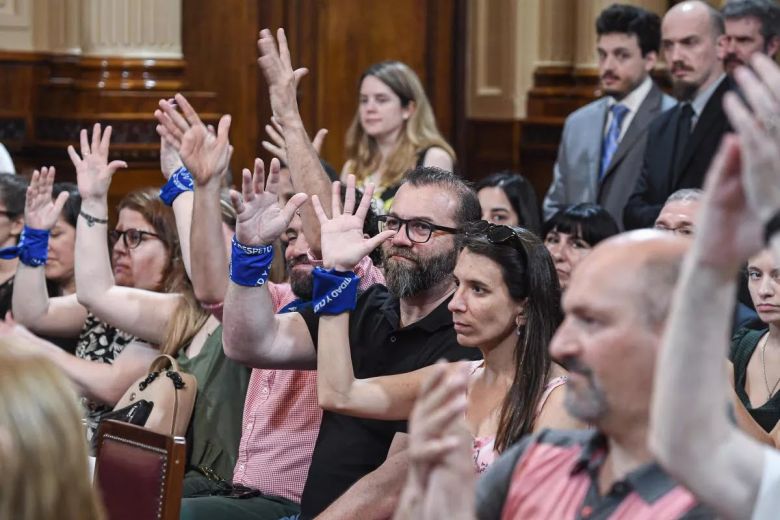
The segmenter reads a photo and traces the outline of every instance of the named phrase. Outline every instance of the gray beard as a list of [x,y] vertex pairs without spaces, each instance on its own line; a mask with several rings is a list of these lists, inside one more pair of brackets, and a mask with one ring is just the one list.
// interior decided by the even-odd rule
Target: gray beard
[[[398,299],[415,295],[432,288],[452,275],[457,259],[457,251],[454,249],[443,254],[426,259],[421,259],[411,254],[404,255],[417,262],[410,266],[393,259],[387,259],[388,251],[384,251],[385,257],[384,261],[386,285],[391,293]],[[395,252],[400,251],[395,248]]]

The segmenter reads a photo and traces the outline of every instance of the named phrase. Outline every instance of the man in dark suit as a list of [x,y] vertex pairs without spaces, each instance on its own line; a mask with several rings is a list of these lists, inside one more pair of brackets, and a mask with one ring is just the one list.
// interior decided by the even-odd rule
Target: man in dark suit
[[723,71],[721,37],[725,31],[721,14],[701,0],[681,2],[668,11],[662,22],[662,49],[672,77],[673,92],[679,103],[673,108],[663,113],[650,125],[642,170],[631,197],[624,211],[624,222],[626,229],[631,229],[652,226],[668,196],[681,188],[700,188],[709,165],[723,135],[729,128],[722,106],[722,97],[731,85]]
[[596,22],[600,83],[602,92],[605,96],[575,111],[566,120],[555,167],[553,180],[544,201],[545,218],[549,218],[564,206],[584,202],[600,203],[620,224],[625,205],[634,188],[643,160],[648,126],[657,115],[674,105],[674,100],[662,92],[649,76],[656,63],[660,41],[660,19],[656,14],[634,6],[616,4],[602,11]]

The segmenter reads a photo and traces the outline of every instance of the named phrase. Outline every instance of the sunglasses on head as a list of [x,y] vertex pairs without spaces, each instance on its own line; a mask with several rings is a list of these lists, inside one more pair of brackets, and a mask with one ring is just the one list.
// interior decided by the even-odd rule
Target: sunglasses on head
[[495,224],[482,220],[475,223],[472,228],[467,234],[472,235],[481,235],[486,237],[489,242],[496,245],[507,244],[511,246],[519,252],[527,261],[527,253],[520,235],[515,229],[509,226]]

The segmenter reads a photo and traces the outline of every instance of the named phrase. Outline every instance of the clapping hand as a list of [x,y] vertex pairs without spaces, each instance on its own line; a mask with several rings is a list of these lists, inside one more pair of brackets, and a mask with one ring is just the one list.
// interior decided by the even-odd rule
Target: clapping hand
[[25,207],[24,213],[25,217],[25,224],[32,229],[51,230],[56,223],[68,198],[68,192],[64,191],[59,194],[56,200],[52,200],[52,192],[55,174],[55,167],[44,167],[34,171],[26,192]]
[[[231,121],[231,115],[225,115],[220,118],[216,133],[210,130],[203,123],[197,113],[182,94],[176,94],[175,98],[176,106],[166,100],[160,100],[159,104],[160,108],[154,114],[158,121],[157,130],[161,137],[175,149],[197,185],[206,185],[212,182],[218,182],[227,170],[233,150],[228,137]],[[177,110],[176,105],[181,109],[181,113]]]
[[271,162],[269,176],[266,184],[263,160],[255,159],[253,175],[247,168],[242,171],[242,193],[231,190],[231,199],[237,213],[236,230],[236,237],[238,241],[247,246],[264,246],[272,244],[287,228],[299,207],[306,201],[307,197],[303,192],[293,195],[283,208],[279,206],[277,193],[280,166],[278,160],[274,158]]
[[105,131],[101,133],[101,125],[97,122],[93,128],[91,144],[87,139],[87,129],[82,129],[80,135],[81,157],[75,150],[73,146],[68,146],[68,153],[75,167],[79,192],[83,200],[106,200],[112,177],[118,168],[127,168],[126,162],[117,160],[108,163],[109,145],[112,129],[111,125],[106,127]]
[[313,206],[320,223],[323,266],[341,271],[350,271],[366,256],[384,241],[394,236],[395,231],[387,230],[380,233],[373,237],[365,238],[363,234],[363,224],[370,206],[373,190],[373,184],[367,185],[359,206],[355,212],[356,193],[354,175],[349,175],[347,181],[347,187],[343,213],[340,207],[340,182],[333,182],[331,196],[332,218],[328,218],[317,196],[313,195],[312,202]]

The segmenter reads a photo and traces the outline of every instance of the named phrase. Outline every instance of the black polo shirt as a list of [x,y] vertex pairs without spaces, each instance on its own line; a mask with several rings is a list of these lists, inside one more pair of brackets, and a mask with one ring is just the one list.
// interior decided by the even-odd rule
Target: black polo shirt
[[605,495],[600,495],[598,485],[600,468],[605,461],[608,447],[606,436],[595,430],[545,430],[538,434],[527,436],[505,452],[493,464],[478,484],[477,501],[477,517],[481,520],[490,520],[504,518],[530,519],[555,518],[605,520],[614,517],[640,520],[671,519],[715,519],[714,515],[696,501],[695,497],[666,474],[658,464],[653,462],[640,466],[612,485]]
[[[425,317],[413,324],[399,330],[400,316],[399,301],[382,285],[374,285],[359,297],[356,308],[350,315],[349,333],[353,367],[356,379],[409,372],[430,365],[443,358],[450,360],[477,359],[482,356],[478,349],[460,347],[457,343],[450,312],[447,308],[449,298]],[[359,479],[383,464],[395,432],[406,432],[406,421],[383,421],[363,419],[325,411],[313,453],[311,465],[301,501],[302,518],[312,518],[325,509]],[[310,308],[299,312],[306,322],[315,346],[317,345],[319,319]]]

